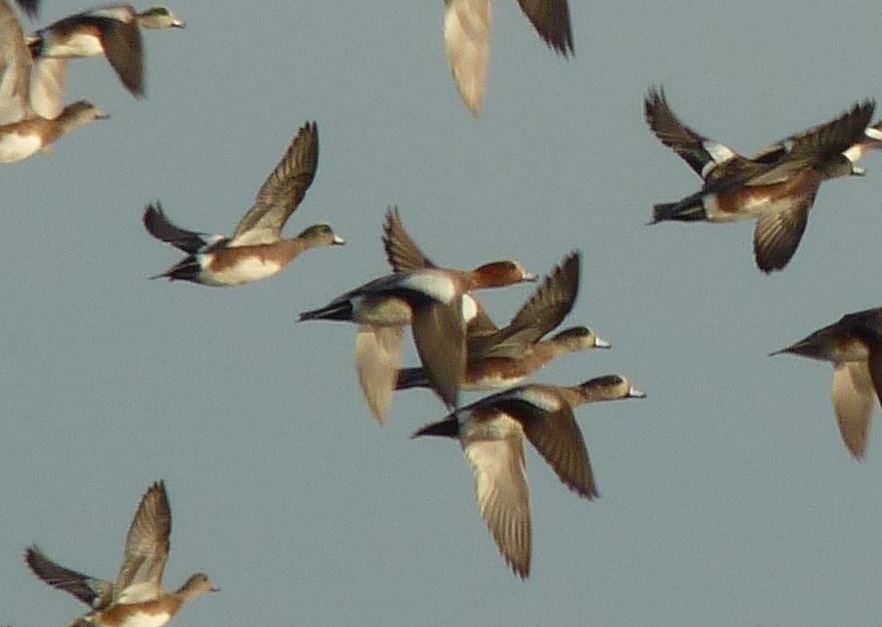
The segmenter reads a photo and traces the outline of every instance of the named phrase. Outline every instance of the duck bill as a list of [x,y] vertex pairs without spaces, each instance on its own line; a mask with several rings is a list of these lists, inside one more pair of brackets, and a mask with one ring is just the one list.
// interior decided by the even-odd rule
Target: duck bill
[[629,389],[628,398],[646,398],[646,393],[632,387]]

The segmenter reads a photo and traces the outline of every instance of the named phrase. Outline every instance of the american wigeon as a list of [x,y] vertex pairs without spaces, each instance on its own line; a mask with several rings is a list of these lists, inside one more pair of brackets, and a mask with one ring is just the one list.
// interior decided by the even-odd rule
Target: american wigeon
[[[547,339],[541,339],[559,325],[572,308],[578,293],[580,260],[579,253],[571,253],[549,275],[506,327],[485,335],[467,335],[467,364],[461,388],[465,390],[484,390],[505,388],[520,384],[531,374],[558,357],[572,352],[610,347],[609,343],[584,326],[566,329]],[[407,368],[399,371],[396,389],[428,386],[428,380],[422,368]]]
[[253,205],[240,222],[232,236],[207,237],[200,233],[178,228],[167,219],[159,203],[147,206],[143,215],[144,226],[152,236],[185,252],[189,255],[165,272],[150,278],[166,277],[170,280],[183,280],[208,286],[227,287],[260,281],[278,273],[304,251],[318,247],[345,244],[344,240],[335,234],[329,224],[321,223],[311,226],[292,239],[283,239],[280,232],[289,218],[299,205],[313,180],[318,163],[319,145],[317,126],[312,122],[301,127],[280,162],[261,187]]
[[840,320],[817,331],[790,346],[770,354],[788,353],[831,362],[834,368],[832,387],[832,401],[842,439],[851,454],[857,459],[862,458],[866,449],[875,399],[882,401],[882,307],[844,315]]
[[[480,114],[483,103],[490,52],[491,0],[445,0],[444,38],[448,62],[459,93],[468,110],[476,117]],[[543,40],[558,53],[565,57],[573,53],[573,44],[567,0],[519,0],[520,7]]]
[[645,99],[645,117],[651,129],[660,140],[675,151],[705,181],[701,190],[675,203],[654,205],[652,223],[668,220],[722,222],[755,219],[754,252],[757,266],[764,272],[783,269],[794,254],[806,227],[808,215],[821,183],[827,179],[864,173],[854,163],[866,150],[882,146],[878,129],[868,128],[874,109],[874,101],[864,101],[834,120],[770,145],[751,157],[744,157],[725,145],[706,138],[683,124],[669,108],[663,90],[652,88]]
[[70,593],[94,609],[91,613],[73,622],[70,627],[84,627],[91,624],[106,627],[138,627],[148,625],[159,627],[168,623],[186,602],[217,590],[207,576],[201,573],[193,575],[176,592],[164,592],[161,586],[163,573],[168,556],[171,525],[171,512],[164,483],[161,481],[152,485],[143,496],[129,529],[126,542],[123,562],[115,582],[94,578],[58,565],[49,559],[35,546],[28,547],[23,558],[36,576],[52,586]]
[[34,62],[26,46],[20,23],[7,1],[0,0],[0,163],[11,163],[23,160],[46,148],[65,135],[85,124],[108,117],[96,107],[85,101],[79,101],[64,107],[60,99],[66,73],[66,59],[47,59]]
[[143,56],[140,28],[151,29],[182,28],[186,25],[165,6],[156,6],[138,14],[131,5],[109,5],[67,17],[39,30],[27,42],[34,58],[75,58],[105,56],[126,88],[136,97],[144,97]]
[[356,366],[360,384],[372,413],[382,424],[385,420],[397,376],[403,326],[411,325],[418,354],[433,387],[448,406],[455,406],[466,361],[465,330],[466,320],[475,315],[474,300],[467,295],[473,290],[505,286],[524,281],[532,281],[536,278],[515,261],[500,261],[484,265],[472,271],[432,268],[395,273],[373,280],[338,297],[322,308],[300,314],[300,320],[336,320],[354,322],[360,325],[356,341]]
[[598,495],[582,433],[575,420],[573,408],[584,403],[630,398],[644,398],[644,394],[634,389],[626,379],[616,374],[593,379],[576,386],[525,385],[489,396],[415,432],[414,436],[441,436],[458,439],[474,473],[476,495],[481,515],[489,529],[501,554],[517,575],[524,579],[529,575],[531,555],[531,518],[523,443],[525,436],[549,464],[564,484],[580,496],[591,499]]

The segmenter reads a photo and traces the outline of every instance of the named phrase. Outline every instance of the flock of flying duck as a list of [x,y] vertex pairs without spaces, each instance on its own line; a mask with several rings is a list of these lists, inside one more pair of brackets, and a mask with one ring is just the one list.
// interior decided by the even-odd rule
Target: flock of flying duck
[[[573,408],[586,403],[645,397],[620,375],[600,376],[571,387],[523,383],[531,374],[561,355],[611,346],[587,326],[573,326],[551,335],[572,310],[580,284],[580,253],[567,253],[505,326],[496,326],[473,292],[538,280],[514,260],[493,261],[470,271],[441,267],[427,257],[406,231],[397,207],[387,211],[381,240],[392,272],[345,292],[322,307],[301,313],[300,320],[346,321],[356,324],[355,368],[367,406],[378,422],[386,422],[394,391],[419,387],[431,389],[452,413],[416,431],[413,436],[441,436],[458,440],[474,473],[478,508],[507,564],[523,579],[530,571],[532,532],[523,440],[530,442],[569,489],[588,500],[597,495],[593,472]],[[794,255],[822,181],[864,173],[855,163],[868,151],[882,147],[882,123],[871,124],[875,103],[862,101],[836,119],[774,143],[749,158],[688,128],[672,111],[661,88],[651,88],[645,100],[645,118],[652,131],[702,178],[702,188],[678,201],[654,205],[651,221],[720,222],[755,219],[754,252],[757,266],[764,273],[783,269]],[[163,6],[138,13],[128,5],[109,6],[68,17],[27,36],[7,0],[0,0],[0,164],[24,160],[78,127],[107,116],[87,101],[64,105],[66,70],[70,58],[105,56],[125,87],[137,98],[145,95],[141,29],[183,28],[184,24]],[[145,207],[142,224],[153,237],[180,250],[186,256],[158,277],[218,287],[238,286],[273,277],[307,249],[345,244],[327,223],[318,223],[287,240],[281,230],[304,197],[317,171],[319,147],[318,125],[309,121],[298,130],[281,160],[258,191],[255,201],[230,236],[210,236],[174,225],[158,202]],[[186,601],[217,589],[203,573],[192,576],[177,592],[164,593],[160,583],[168,554],[171,514],[164,483],[158,482],[144,494],[128,532],[122,566],[115,583],[91,577],[55,564],[34,545],[26,550],[25,561],[39,578],[87,603],[93,610],[72,625],[160,625],[168,622]],[[856,459],[864,454],[875,397],[882,398],[882,308],[851,314],[780,351],[833,362],[833,404],[844,442]],[[445,0],[444,38],[453,78],[466,107],[477,116],[483,100],[489,54],[490,0]],[[566,0],[518,0],[523,11],[548,45],[565,57],[574,51]],[[405,327],[410,327],[420,366],[401,368],[400,355]],[[475,403],[459,407],[459,390],[494,391]],[[18,0],[20,7],[33,17],[38,0]]]

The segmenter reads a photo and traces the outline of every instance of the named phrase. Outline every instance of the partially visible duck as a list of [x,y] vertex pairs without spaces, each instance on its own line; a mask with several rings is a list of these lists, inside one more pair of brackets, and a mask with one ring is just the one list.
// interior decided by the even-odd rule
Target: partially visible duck
[[73,622],[70,627],[86,627],[93,624],[102,627],[134,627],[148,625],[159,627],[169,622],[185,603],[217,589],[206,575],[199,573],[191,576],[177,592],[164,592],[161,587],[163,573],[168,556],[171,525],[171,512],[164,483],[160,481],[152,485],[142,498],[128,532],[123,563],[115,582],[94,578],[58,565],[45,556],[36,546],[27,547],[25,561],[35,575],[53,587],[66,591],[91,607],[94,611]]
[[145,95],[143,71],[143,49],[140,28],[159,29],[182,28],[186,25],[165,6],[156,6],[139,13],[129,4],[105,6],[67,17],[39,30],[28,41],[31,53],[35,58],[78,58],[104,55],[128,91],[138,98]]
[[[569,328],[546,340],[541,339],[561,323],[572,308],[578,293],[580,258],[579,253],[571,253],[550,274],[507,326],[487,335],[467,336],[467,365],[461,389],[468,390],[484,390],[505,388],[520,384],[531,374],[559,356],[577,351],[611,347],[609,343],[584,326]],[[428,380],[422,368],[407,368],[399,371],[396,389],[405,389],[413,387],[428,387]]]
[[598,495],[582,433],[575,420],[573,408],[584,403],[644,397],[643,393],[633,388],[626,379],[616,374],[590,380],[577,386],[525,385],[492,395],[460,409],[441,420],[419,429],[412,437],[440,436],[458,439],[474,473],[476,495],[480,512],[504,559],[518,576],[525,578],[529,575],[531,558],[531,517],[523,445],[524,438],[530,441],[566,486],[580,496],[591,499]]
[[312,248],[346,243],[325,223],[314,224],[292,239],[282,239],[281,231],[291,214],[296,210],[313,180],[318,163],[319,144],[317,127],[314,122],[305,124],[294,137],[286,153],[260,189],[253,205],[240,222],[232,236],[206,237],[202,234],[177,227],[168,220],[159,203],[147,206],[143,215],[144,226],[152,236],[187,253],[185,258],[165,272],[152,278],[166,277],[170,280],[183,280],[204,285],[222,287],[236,286],[266,279],[280,272],[301,253]]
[[7,0],[0,0],[0,163],[12,163],[26,159],[43,150],[65,135],[90,122],[109,117],[89,102],[79,101],[65,107],[60,98],[66,74],[66,61],[61,59],[33,61],[26,46],[20,23]]
[[864,174],[855,163],[868,149],[882,147],[882,133],[869,125],[875,106],[871,100],[855,104],[851,110],[831,121],[772,144],[751,157],[745,157],[726,146],[703,136],[683,124],[671,110],[661,89],[651,89],[645,100],[645,116],[648,124],[658,138],[677,153],[704,181],[702,189],[674,203],[654,205],[652,223],[668,220],[722,222],[755,219],[754,251],[757,268],[766,273],[784,268],[793,256],[806,227],[808,214],[822,182],[831,178]]
[[300,320],[336,320],[354,322],[360,325],[356,341],[356,365],[360,383],[372,413],[381,423],[385,421],[397,375],[403,326],[411,325],[417,351],[433,387],[449,407],[457,404],[460,382],[466,365],[465,321],[474,315],[474,301],[466,295],[473,290],[503,286],[536,279],[518,263],[513,261],[500,261],[483,265],[472,271],[433,268],[392,274],[371,281],[334,299],[326,306],[300,314]]
[[788,353],[819,360],[831,362],[834,368],[832,387],[832,401],[842,439],[852,456],[860,460],[865,454],[874,406],[877,399],[882,403],[882,308],[874,308],[845,315],[837,322],[822,328],[790,346],[770,354]]
[[[444,36],[447,57],[454,80],[460,95],[468,110],[476,117],[480,114],[483,103],[490,52],[491,0],[445,0]],[[519,0],[520,7],[542,39],[555,51],[565,57],[573,53],[573,45],[568,4],[568,0]]]

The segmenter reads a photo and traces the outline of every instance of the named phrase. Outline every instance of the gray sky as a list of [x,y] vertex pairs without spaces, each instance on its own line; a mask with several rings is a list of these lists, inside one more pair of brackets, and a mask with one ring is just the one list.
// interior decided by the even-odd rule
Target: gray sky
[[[67,623],[85,607],[36,580],[21,562],[21,550],[33,540],[61,564],[105,578],[115,578],[128,525],[142,493],[153,480],[166,479],[175,520],[165,586],[176,589],[192,571],[206,571],[223,590],[184,609],[178,625],[577,625],[879,625],[882,552],[879,537],[882,440],[872,436],[866,461],[852,462],[840,441],[829,399],[831,369],[824,364],[766,354],[851,311],[882,304],[874,277],[881,219],[882,157],[870,155],[867,178],[830,182],[821,189],[803,242],[787,270],[767,277],[753,267],[750,225],[646,224],[652,202],[673,201],[698,188],[694,174],[650,133],[642,120],[642,98],[651,84],[664,84],[671,106],[691,127],[745,152],[837,115],[858,99],[881,96],[877,2],[814,3],[571,2],[576,58],[566,63],[545,48],[512,0],[496,1],[489,84],[483,119],[472,120],[459,101],[442,54],[442,3],[389,0],[379,3],[269,1],[251,4],[182,0],[172,8],[189,24],[185,31],[146,33],[149,99],[132,100],[102,59],[79,62],[70,75],[70,99],[87,97],[114,116],[59,142],[53,154],[2,168],[0,391],[0,622],[22,627]],[[378,237],[385,207],[393,202],[427,255],[459,268],[514,255],[534,272],[545,273],[571,248],[583,251],[582,294],[566,324],[589,324],[615,345],[612,351],[569,356],[537,375],[536,381],[570,384],[613,371],[627,375],[649,398],[578,409],[602,498],[590,503],[569,493],[531,448],[527,458],[534,524],[533,574],[525,584],[508,572],[477,512],[471,473],[454,442],[408,439],[413,430],[445,413],[431,393],[412,391],[396,396],[387,428],[375,425],[360,395],[352,364],[353,325],[294,323],[297,314],[387,271]],[[145,233],[139,221],[144,204],[157,198],[180,226],[229,234],[304,120],[318,121],[322,146],[318,175],[286,233],[328,220],[349,244],[311,252],[269,282],[228,290],[145,280],[180,257]],[[487,294],[484,301],[496,321],[506,321],[531,291],[521,287]],[[76,0],[44,0],[41,25],[83,8]]]

